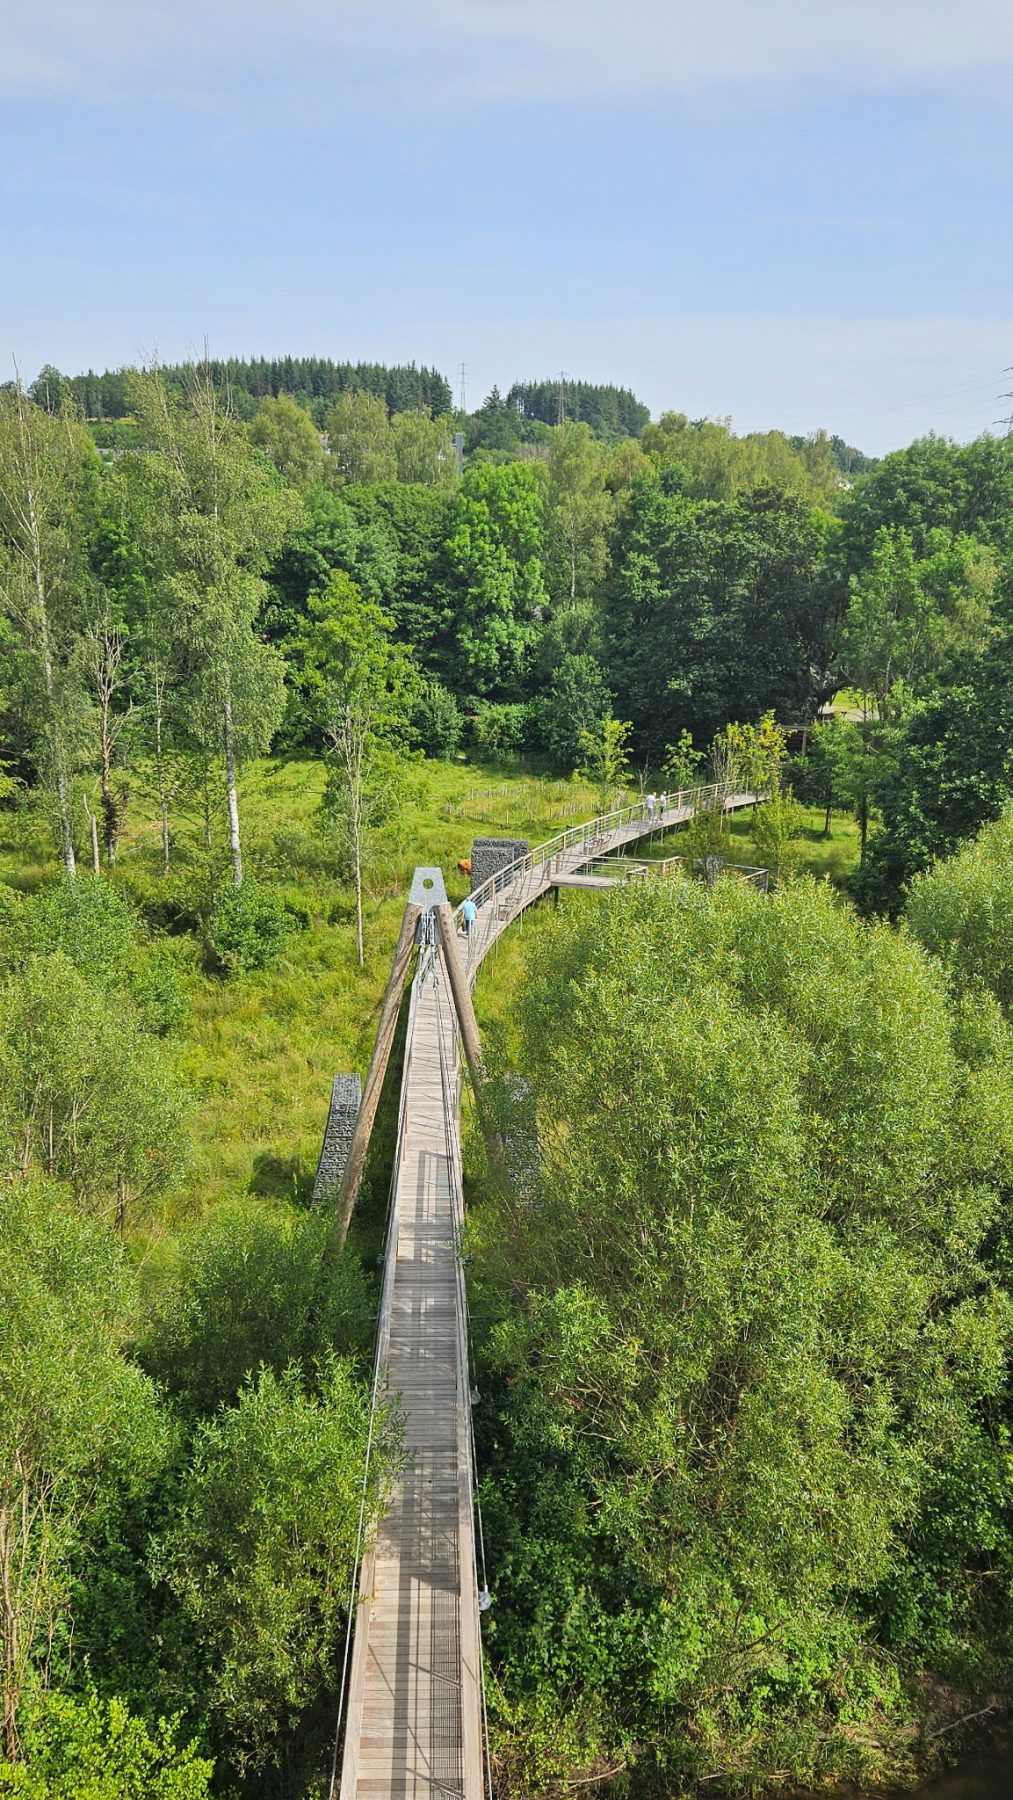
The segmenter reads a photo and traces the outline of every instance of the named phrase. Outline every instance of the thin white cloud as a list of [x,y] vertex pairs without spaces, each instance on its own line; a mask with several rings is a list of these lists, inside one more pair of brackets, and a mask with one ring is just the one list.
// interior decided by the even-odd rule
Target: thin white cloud
[[619,98],[807,78],[837,78],[869,84],[993,77],[1013,68],[1013,8],[1004,0],[815,0],[566,0],[301,0],[33,0],[4,0],[0,90],[10,96],[70,96],[86,101],[159,96],[203,105],[216,94],[223,105],[240,92],[251,73],[290,92],[294,80],[314,108],[328,85],[335,104],[352,105],[364,85],[417,100],[567,100],[582,96]]
[[881,80],[949,77],[962,71],[992,70],[1013,60],[1013,11],[1001,0],[827,0],[630,0],[624,5],[612,0],[407,0],[416,18],[434,20],[437,28],[501,51],[508,66],[489,75],[490,84],[506,86],[512,75],[524,71],[538,92],[579,92],[588,82],[600,91],[637,92],[810,75]]

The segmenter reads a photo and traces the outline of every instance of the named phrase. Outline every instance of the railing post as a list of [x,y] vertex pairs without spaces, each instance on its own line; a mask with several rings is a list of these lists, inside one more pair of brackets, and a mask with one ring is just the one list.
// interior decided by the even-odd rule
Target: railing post
[[391,969],[382,1003],[376,1038],[363,1089],[363,1093],[337,1195],[336,1218],[329,1238],[328,1249],[333,1254],[339,1254],[345,1242],[364,1165],[392,1045],[414,943],[416,926],[421,915],[421,906],[410,901],[405,908]]

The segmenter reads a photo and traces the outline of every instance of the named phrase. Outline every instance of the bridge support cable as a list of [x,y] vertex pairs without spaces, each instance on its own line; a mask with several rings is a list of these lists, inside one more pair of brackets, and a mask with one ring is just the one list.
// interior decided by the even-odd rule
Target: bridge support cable
[[[445,959],[454,1005],[449,1031],[441,1028],[439,1035],[442,1091],[444,1098],[444,1126],[454,1205],[459,1301],[459,1347],[463,1388],[468,1397],[469,1481],[473,1514],[477,1527],[477,1541],[472,1539],[472,1572],[477,1622],[478,1663],[486,1789],[486,1800],[492,1800],[491,1750],[489,1733],[482,1616],[490,1604],[473,1416],[473,1360],[470,1353],[470,1319],[463,1259],[463,1236],[465,1220],[464,1190],[461,1151],[458,1033],[460,1022],[450,962]],[[441,1012],[438,968],[434,966],[437,1010]],[[445,924],[444,915],[451,916],[447,906],[438,915],[441,934]],[[469,988],[466,997],[474,1019]],[[453,1067],[448,1056],[448,1044],[453,1053]]]
[[410,900],[406,907],[382,1004],[375,1043],[365,1081],[360,1108],[349,1146],[338,1192],[330,1249],[333,1254],[340,1254],[345,1242],[364,1166],[395,1033],[421,910],[421,905]]
[[483,1800],[482,1717],[467,1350],[459,1255],[460,1177],[447,1143],[456,1141],[457,1057],[445,967],[436,929],[435,906],[446,899],[439,871],[420,872],[430,879],[419,922],[422,944],[412,995],[403,1079],[397,1175],[388,1242],[378,1347],[377,1407],[386,1393],[400,1402],[406,1456],[387,1511],[363,1554],[344,1705],[338,1795],[349,1800]]
[[[649,819],[641,803],[563,833],[500,870],[471,896],[479,911],[465,964],[439,870],[417,870],[385,998],[362,1110],[355,1166],[348,1167],[335,1232],[343,1243],[362,1169],[414,942],[422,946],[411,994],[373,1379],[370,1424],[329,1800],[481,1800],[491,1784],[481,1615],[488,1591],[473,1428],[467,1302],[460,1249],[463,1224],[458,1033],[482,1119],[484,1070],[470,989],[480,964],[507,925],[550,888],[553,875],[570,873],[657,830],[687,822],[704,802],[731,811],[758,798],[714,786],[673,797],[662,814]],[[400,1400],[404,1422],[405,1464],[373,1542],[366,1542],[370,1473],[376,1453],[376,1423],[385,1394]]]
[[[391,1247],[397,1236],[396,1208],[407,1101],[407,1080],[402,1078],[395,1156],[390,1186],[384,1236],[384,1270],[375,1344],[368,1427],[353,1566],[349,1596],[328,1800],[336,1800],[339,1758],[348,1691],[350,1658],[358,1608],[365,1598],[365,1583],[361,1583],[370,1477],[381,1386],[389,1343],[390,1287],[393,1271]],[[413,983],[408,1024],[409,1043],[418,992]]]

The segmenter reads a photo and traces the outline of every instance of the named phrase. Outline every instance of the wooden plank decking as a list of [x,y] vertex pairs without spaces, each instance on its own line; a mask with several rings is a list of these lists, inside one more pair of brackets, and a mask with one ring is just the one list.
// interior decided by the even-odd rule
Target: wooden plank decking
[[[458,1056],[451,998],[440,952],[424,953],[413,988],[402,1083],[401,1133],[378,1331],[378,1355],[388,1396],[399,1394],[404,1413],[406,1469],[362,1567],[345,1720],[339,1800],[484,1800],[479,1611],[473,1504],[466,1298],[458,1246],[462,1220]],[[690,816],[691,808],[669,808],[663,818],[631,820],[606,837],[589,832],[549,864],[532,863],[480,910],[467,954],[470,979],[503,929],[558,878],[572,875],[604,854]],[[725,803],[728,810],[752,803],[753,795],[735,795]]]
[[413,1020],[403,1080],[403,1138],[393,1204],[384,1328],[388,1394],[400,1395],[405,1419],[406,1470],[363,1567],[348,1700],[340,1800],[435,1800],[442,1796],[480,1800],[483,1791],[478,1618],[470,1450],[470,1415],[463,1274],[457,1247],[461,1220],[456,1047],[449,994],[438,957],[413,996]]

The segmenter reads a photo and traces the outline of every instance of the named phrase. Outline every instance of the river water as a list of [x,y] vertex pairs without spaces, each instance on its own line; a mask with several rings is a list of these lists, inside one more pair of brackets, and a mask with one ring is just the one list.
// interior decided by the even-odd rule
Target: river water
[[[907,1800],[1013,1800],[1013,1739],[1006,1737],[1003,1741],[966,1759],[949,1771],[936,1776],[912,1790],[836,1790],[838,1800],[897,1800],[903,1791]],[[794,1800],[828,1800],[825,1790],[822,1795],[796,1795]]]
[[915,1790],[912,1800],[1013,1800],[1013,1742],[1008,1742],[1002,1747],[993,1747],[946,1773],[938,1776]]

